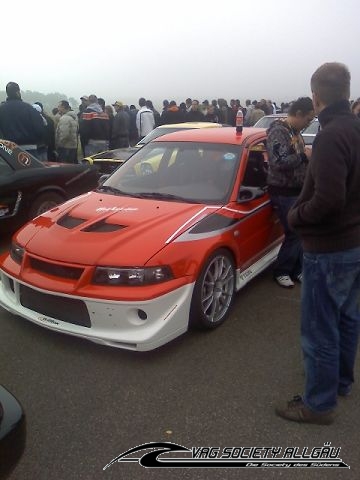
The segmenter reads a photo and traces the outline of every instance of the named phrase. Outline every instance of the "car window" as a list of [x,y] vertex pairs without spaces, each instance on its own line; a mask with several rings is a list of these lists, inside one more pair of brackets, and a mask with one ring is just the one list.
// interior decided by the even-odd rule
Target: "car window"
[[138,145],[144,145],[157,138],[161,136],[166,134],[175,132],[179,130],[179,128],[175,126],[172,128],[168,128],[158,127],[156,128],[147,135],[139,142],[138,141]]
[[286,115],[282,116],[283,115],[280,115],[276,116],[265,116],[259,119],[254,126],[254,127],[259,128],[267,128],[276,120],[278,120],[282,118],[286,118]]
[[241,151],[241,147],[236,145],[216,144],[209,144],[193,142],[154,142],[145,146],[134,155],[104,183],[104,187],[109,186],[127,194],[161,197],[172,196],[179,201],[218,204],[227,201],[233,186],[237,173]]
[[311,134],[317,134],[320,126],[318,120],[314,120],[307,128],[302,131],[302,135]]
[[242,186],[257,187],[265,187],[267,183],[267,174],[268,166],[266,149],[264,143],[260,143],[251,147],[248,154],[246,168],[242,181]]
[[13,170],[10,166],[1,155],[0,157],[0,176],[4,176],[13,173]]

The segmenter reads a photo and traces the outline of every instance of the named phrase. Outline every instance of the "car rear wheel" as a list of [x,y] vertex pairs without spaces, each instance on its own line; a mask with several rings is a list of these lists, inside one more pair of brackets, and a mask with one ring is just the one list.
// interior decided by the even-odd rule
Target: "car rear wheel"
[[198,279],[195,284],[190,311],[190,325],[200,328],[215,328],[224,322],[228,316],[233,299],[235,290],[235,270],[233,258],[229,252],[225,249],[219,249],[210,256],[207,260]]
[[64,202],[65,200],[60,194],[52,192],[46,192],[36,197],[31,206],[29,212],[29,219],[31,219]]

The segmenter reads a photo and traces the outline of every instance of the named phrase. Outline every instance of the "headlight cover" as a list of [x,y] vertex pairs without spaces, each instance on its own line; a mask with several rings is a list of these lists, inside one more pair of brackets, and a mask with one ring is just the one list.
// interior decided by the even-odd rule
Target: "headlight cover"
[[169,266],[157,266],[155,267],[136,267],[132,268],[126,267],[127,268],[111,267],[97,267],[94,274],[92,283],[101,285],[118,286],[122,285],[127,286],[141,286],[161,283],[169,280],[173,278],[172,272]]
[[13,242],[11,243],[10,254],[11,258],[17,263],[21,265],[24,256],[25,250],[25,249],[15,242]]

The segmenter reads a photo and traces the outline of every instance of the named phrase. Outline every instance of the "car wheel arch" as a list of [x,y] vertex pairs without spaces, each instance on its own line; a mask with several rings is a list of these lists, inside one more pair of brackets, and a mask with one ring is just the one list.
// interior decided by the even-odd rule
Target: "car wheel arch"
[[31,221],[31,219],[37,216],[45,211],[41,206],[41,202],[48,202],[54,206],[64,202],[68,199],[68,195],[61,188],[57,188],[47,187],[49,188],[40,189],[35,192],[29,202],[30,205],[28,217]]

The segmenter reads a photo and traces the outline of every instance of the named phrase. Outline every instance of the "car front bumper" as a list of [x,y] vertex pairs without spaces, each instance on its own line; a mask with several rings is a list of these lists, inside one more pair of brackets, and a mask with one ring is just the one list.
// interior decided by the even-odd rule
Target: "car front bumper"
[[21,282],[0,270],[0,305],[8,311],[49,329],[87,339],[96,343],[130,350],[143,351],[152,350],[166,343],[187,331],[188,327],[190,307],[194,283],[187,284],[157,298],[140,302],[106,300],[67,295],[36,288]]

